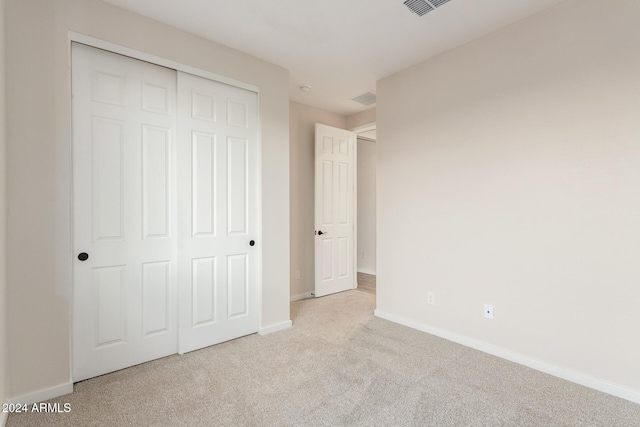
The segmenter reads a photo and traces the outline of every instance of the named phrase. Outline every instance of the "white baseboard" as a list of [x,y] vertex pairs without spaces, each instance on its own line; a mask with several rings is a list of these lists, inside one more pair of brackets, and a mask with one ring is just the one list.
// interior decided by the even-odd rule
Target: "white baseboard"
[[259,328],[258,333],[260,335],[267,335],[271,333],[277,332],[292,327],[292,322],[293,321],[289,320],[288,321],[262,328],[263,327]]
[[43,402],[50,399],[68,394],[73,393],[73,382],[69,382],[60,385],[30,393],[17,397],[9,399],[8,403],[14,403],[31,404],[36,403]]
[[371,270],[363,268],[358,268],[356,272],[363,273],[371,275],[376,275],[376,271],[375,270]]
[[8,412],[0,412],[0,427],[5,427],[8,417]]
[[312,298],[313,296],[312,292],[307,292],[300,294],[291,296],[290,299],[291,302],[299,301],[305,299]]
[[549,364],[519,353],[514,352],[494,345],[424,324],[406,319],[399,316],[375,309],[374,316],[384,319],[443,338],[448,340],[516,363],[562,379],[640,404],[640,390],[634,390],[577,372]]

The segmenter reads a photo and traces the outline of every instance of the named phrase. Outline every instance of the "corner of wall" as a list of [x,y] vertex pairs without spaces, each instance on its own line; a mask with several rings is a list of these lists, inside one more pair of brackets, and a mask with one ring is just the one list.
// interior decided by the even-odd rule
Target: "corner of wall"
[[290,320],[282,322],[276,324],[265,327],[260,327],[257,334],[262,336],[281,331],[289,328],[292,327],[292,322],[293,321]]
[[350,115],[346,117],[346,129],[351,130],[364,125],[370,124],[376,122],[376,107],[357,113]]
[[[8,371],[7,360],[7,311],[6,284],[5,261],[6,253],[5,249],[6,241],[6,194],[5,190],[6,152],[6,113],[5,108],[6,104],[5,89],[6,84],[5,63],[6,50],[5,47],[5,0],[0,0],[0,172],[0,291],[0,404],[7,403],[7,375]],[[0,427],[4,426],[6,422],[8,414],[0,411]]]

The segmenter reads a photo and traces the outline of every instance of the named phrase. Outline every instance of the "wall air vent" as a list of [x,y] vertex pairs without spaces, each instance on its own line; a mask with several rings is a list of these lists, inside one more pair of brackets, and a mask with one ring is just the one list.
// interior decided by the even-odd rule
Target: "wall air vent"
[[357,96],[351,99],[351,100],[359,103],[363,105],[368,106],[373,104],[376,103],[376,94],[371,92],[367,92],[365,93]]
[[404,5],[408,7],[412,12],[418,14],[416,15],[422,16],[435,9],[450,1],[451,0],[405,0]]

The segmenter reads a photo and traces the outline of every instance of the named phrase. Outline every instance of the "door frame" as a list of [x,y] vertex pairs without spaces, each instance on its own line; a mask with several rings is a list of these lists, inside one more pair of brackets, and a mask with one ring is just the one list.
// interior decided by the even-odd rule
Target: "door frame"
[[376,130],[377,126],[376,127],[377,123],[374,121],[375,122],[366,123],[362,125],[357,126],[350,129],[347,130],[349,130],[356,133],[356,134],[372,130]]
[[[354,235],[354,272],[356,283],[356,289],[358,286],[357,278],[358,274],[357,263],[358,265],[358,220],[358,182],[357,178],[358,174],[358,163],[357,152],[356,150],[355,166],[356,164],[354,183],[354,196],[355,200],[354,213],[354,224],[355,228]],[[355,140],[354,144],[357,150],[359,134],[360,133],[377,129],[377,122],[375,121],[350,128],[349,131],[354,132],[355,136]]]
[[260,87],[255,85],[214,73],[180,63],[120,45],[82,34],[77,32],[69,31],[69,49],[72,42],[78,42],[93,47],[147,62],[157,65],[176,70],[181,71],[240,88],[260,94]]
[[[67,63],[69,82],[68,89],[69,105],[72,105],[72,80],[71,69],[73,60],[71,50],[73,42],[79,43],[113,53],[122,55],[153,64],[194,75],[256,93],[257,99],[257,177],[257,214],[256,235],[261,243],[263,239],[263,209],[262,186],[262,129],[260,93],[260,87],[252,84],[190,66],[182,63],[157,56],[90,36],[72,31],[68,31],[67,44],[69,62]],[[262,275],[263,267],[262,249],[256,255],[256,281],[257,321],[256,329],[260,334],[260,326],[262,322],[263,285]],[[73,159],[71,151],[68,171],[70,178],[70,232],[69,237],[72,249],[74,240],[73,213],[74,200],[73,195]],[[69,348],[69,368],[71,384],[73,384],[73,321],[73,307],[69,309],[69,329],[70,333]],[[73,292],[74,270],[71,263],[70,304],[73,304]],[[71,150],[73,146],[72,135],[70,134]],[[73,251],[69,255],[72,261]],[[73,111],[69,111],[71,118]]]
[[[378,122],[374,121],[357,126],[349,129],[351,131],[355,133],[356,139],[356,146],[357,144],[358,138],[376,143],[378,141],[370,139],[366,137],[360,137],[359,134],[365,132],[375,130],[377,129],[377,123]],[[358,270],[357,269],[358,252],[356,250],[356,259],[355,263],[356,265],[356,272],[355,274],[357,279]],[[356,233],[357,231],[357,203],[358,205],[357,196],[357,192],[356,195]],[[356,192],[358,188],[357,179],[357,175],[356,178]],[[376,255],[377,253],[377,237],[376,239]],[[356,158],[356,166],[358,163],[357,156]],[[376,231],[377,229],[377,220],[376,222]],[[376,173],[376,180],[377,178],[377,171]],[[356,242],[356,249],[357,247],[357,240]],[[357,168],[356,170],[356,176],[357,174]],[[356,235],[356,241],[357,239],[357,233]],[[376,271],[377,274],[377,268]]]

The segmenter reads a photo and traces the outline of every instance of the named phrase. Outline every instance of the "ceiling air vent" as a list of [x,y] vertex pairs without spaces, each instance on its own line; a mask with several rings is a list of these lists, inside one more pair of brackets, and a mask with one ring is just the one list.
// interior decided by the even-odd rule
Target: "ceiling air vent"
[[351,99],[351,100],[359,103],[363,105],[368,106],[373,104],[376,103],[376,94],[371,92],[367,92],[363,94],[362,94]]
[[418,14],[416,15],[422,16],[435,9],[450,1],[451,0],[405,0],[404,3],[412,12]]
[[424,0],[405,0],[404,3],[410,10],[420,16],[422,16],[431,11],[435,8]]

